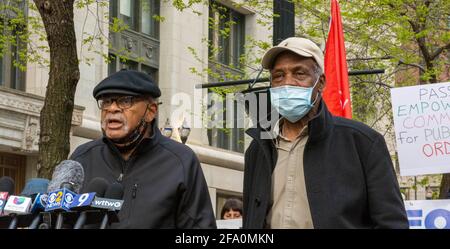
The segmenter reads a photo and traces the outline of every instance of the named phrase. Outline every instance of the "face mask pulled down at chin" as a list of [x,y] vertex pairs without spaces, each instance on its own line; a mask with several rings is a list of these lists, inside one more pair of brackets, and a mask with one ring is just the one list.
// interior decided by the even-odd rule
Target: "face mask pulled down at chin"
[[135,148],[140,142],[144,137],[150,125],[151,124],[142,119],[137,127],[132,131],[124,137],[116,139],[108,138],[104,129],[102,129],[103,136],[112,143],[113,143],[118,150],[122,153],[126,153]]
[[[127,133],[124,137],[118,138],[109,138],[106,133],[104,123],[108,123],[108,117],[104,118],[106,119],[102,121],[102,129],[103,137],[105,138],[113,144],[114,144],[117,149],[122,153],[126,153],[130,151],[136,147],[143,139],[148,131],[149,127],[151,126],[151,122],[146,122],[145,119],[148,110],[148,106],[147,106],[144,113],[141,118],[139,124],[132,131]],[[118,119],[126,125],[126,120],[122,117],[119,116],[114,119]]]

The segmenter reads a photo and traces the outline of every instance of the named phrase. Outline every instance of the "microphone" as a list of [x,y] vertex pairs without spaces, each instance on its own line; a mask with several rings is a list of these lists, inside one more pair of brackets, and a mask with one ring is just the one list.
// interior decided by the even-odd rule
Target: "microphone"
[[[123,203],[123,200],[121,200],[123,196],[124,191],[123,186],[119,183],[115,183],[111,184],[106,191],[105,196],[105,198],[99,198],[93,203],[97,205],[97,207],[102,208],[109,210],[116,211],[120,210]],[[108,214],[109,213],[105,212],[100,227],[100,229],[105,229],[108,223],[108,218],[109,220]]]
[[32,178],[27,181],[23,190],[21,193],[22,196],[27,196],[31,197],[40,193],[46,193],[49,184],[49,180],[48,179],[40,178]]
[[17,215],[22,214],[28,214],[30,209],[32,200],[30,197],[20,196],[11,195],[8,199],[3,212],[13,218],[12,219],[8,228],[13,229],[17,228],[18,220],[18,219]]
[[37,229],[41,221],[41,214],[40,212],[44,211],[47,204],[48,196],[46,193],[39,193],[34,200],[33,204],[32,204],[30,212],[33,214],[35,214],[33,219],[30,224],[29,229]]
[[38,225],[40,221],[41,217],[40,212],[44,210],[46,205],[47,196],[46,192],[49,184],[49,180],[42,178],[33,178],[28,180],[23,191],[22,191],[21,195],[31,197],[33,201],[31,207],[29,211],[34,217],[28,229],[35,229]]
[[60,188],[63,183],[71,183],[73,186],[73,191],[79,193],[80,190],[83,184],[84,178],[84,171],[82,166],[79,162],[71,160],[63,160],[60,164],[56,166],[52,176],[52,179],[49,183],[48,188],[48,192],[53,192]]
[[72,160],[64,160],[56,167],[53,173],[52,178],[49,184],[48,189],[48,197],[47,204],[45,210],[46,212],[50,211],[54,211],[58,213],[55,229],[61,229],[63,222],[63,211],[70,211],[70,206],[74,200],[77,192],[78,194],[83,184],[84,176],[84,172],[83,168],[80,163]]
[[14,193],[14,180],[10,177],[6,176],[4,176],[0,178],[0,216],[4,215],[3,214],[3,211],[5,207],[5,205],[8,199],[8,197]]
[[24,189],[21,194],[21,196],[11,196],[8,200],[7,207],[5,207],[5,211],[8,212],[12,219],[9,226],[9,229],[16,229],[18,224],[19,219],[19,215],[24,215],[29,214],[31,209],[31,205],[33,201],[40,192],[45,192],[48,185],[48,180],[46,179],[35,178],[29,180],[26,184]]
[[74,229],[81,229],[84,225],[86,223],[87,213],[86,209],[90,209],[91,205],[95,198],[104,196],[105,192],[108,187],[108,183],[105,179],[100,177],[95,177],[97,178],[92,179],[87,187],[87,193],[77,195],[74,201],[71,206],[71,210],[83,210],[77,220],[73,228]]

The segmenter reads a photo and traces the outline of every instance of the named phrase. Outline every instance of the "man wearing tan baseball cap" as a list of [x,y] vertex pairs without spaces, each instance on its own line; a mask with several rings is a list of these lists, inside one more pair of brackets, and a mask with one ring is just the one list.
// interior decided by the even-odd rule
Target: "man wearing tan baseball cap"
[[272,140],[261,138],[262,128],[251,128],[247,132],[253,139],[245,154],[243,228],[408,228],[408,221],[390,156],[383,136],[369,127],[357,121],[332,116],[320,97],[325,85],[323,53],[315,43],[305,38],[291,37],[268,50],[262,58],[262,66],[270,71],[271,86],[270,91],[271,104],[277,110],[281,117],[275,125],[276,134]]
[[271,69],[273,63],[276,57],[281,53],[286,51],[290,51],[301,56],[306,57],[312,57],[321,69],[324,71],[324,57],[323,53],[319,47],[315,43],[310,40],[305,38],[292,37],[282,41],[278,45],[273,47],[267,51],[263,57],[262,63],[263,69]]

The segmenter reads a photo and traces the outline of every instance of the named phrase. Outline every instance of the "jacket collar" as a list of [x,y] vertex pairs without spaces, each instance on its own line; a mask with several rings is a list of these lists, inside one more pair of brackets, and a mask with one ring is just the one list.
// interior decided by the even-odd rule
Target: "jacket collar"
[[[329,134],[333,128],[333,118],[331,114],[328,110],[323,100],[321,100],[319,104],[318,112],[308,123],[308,134],[310,142],[315,142],[320,140]],[[276,139],[276,133],[268,131],[259,127],[257,128],[251,128],[246,131],[247,134],[254,139],[259,141],[264,140],[270,140],[268,139],[262,139],[261,136],[262,132],[268,132],[268,134],[271,134],[272,139]],[[271,130],[276,130],[275,128]]]
[[329,112],[327,107],[324,101],[322,99],[319,105],[318,112],[308,123],[308,132],[310,139],[309,137],[310,142],[316,142],[327,136],[332,130],[334,126],[333,117],[331,113]]

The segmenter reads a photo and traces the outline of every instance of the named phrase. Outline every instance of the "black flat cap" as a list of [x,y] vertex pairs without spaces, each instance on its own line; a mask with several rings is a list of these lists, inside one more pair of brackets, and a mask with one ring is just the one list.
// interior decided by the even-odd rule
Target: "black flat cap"
[[117,94],[132,95],[136,96],[141,95],[149,95],[155,98],[161,97],[161,92],[159,88],[148,74],[141,72],[133,70],[122,70],[109,76],[103,80],[94,88],[93,93],[94,98],[98,99],[101,95],[110,94]]

